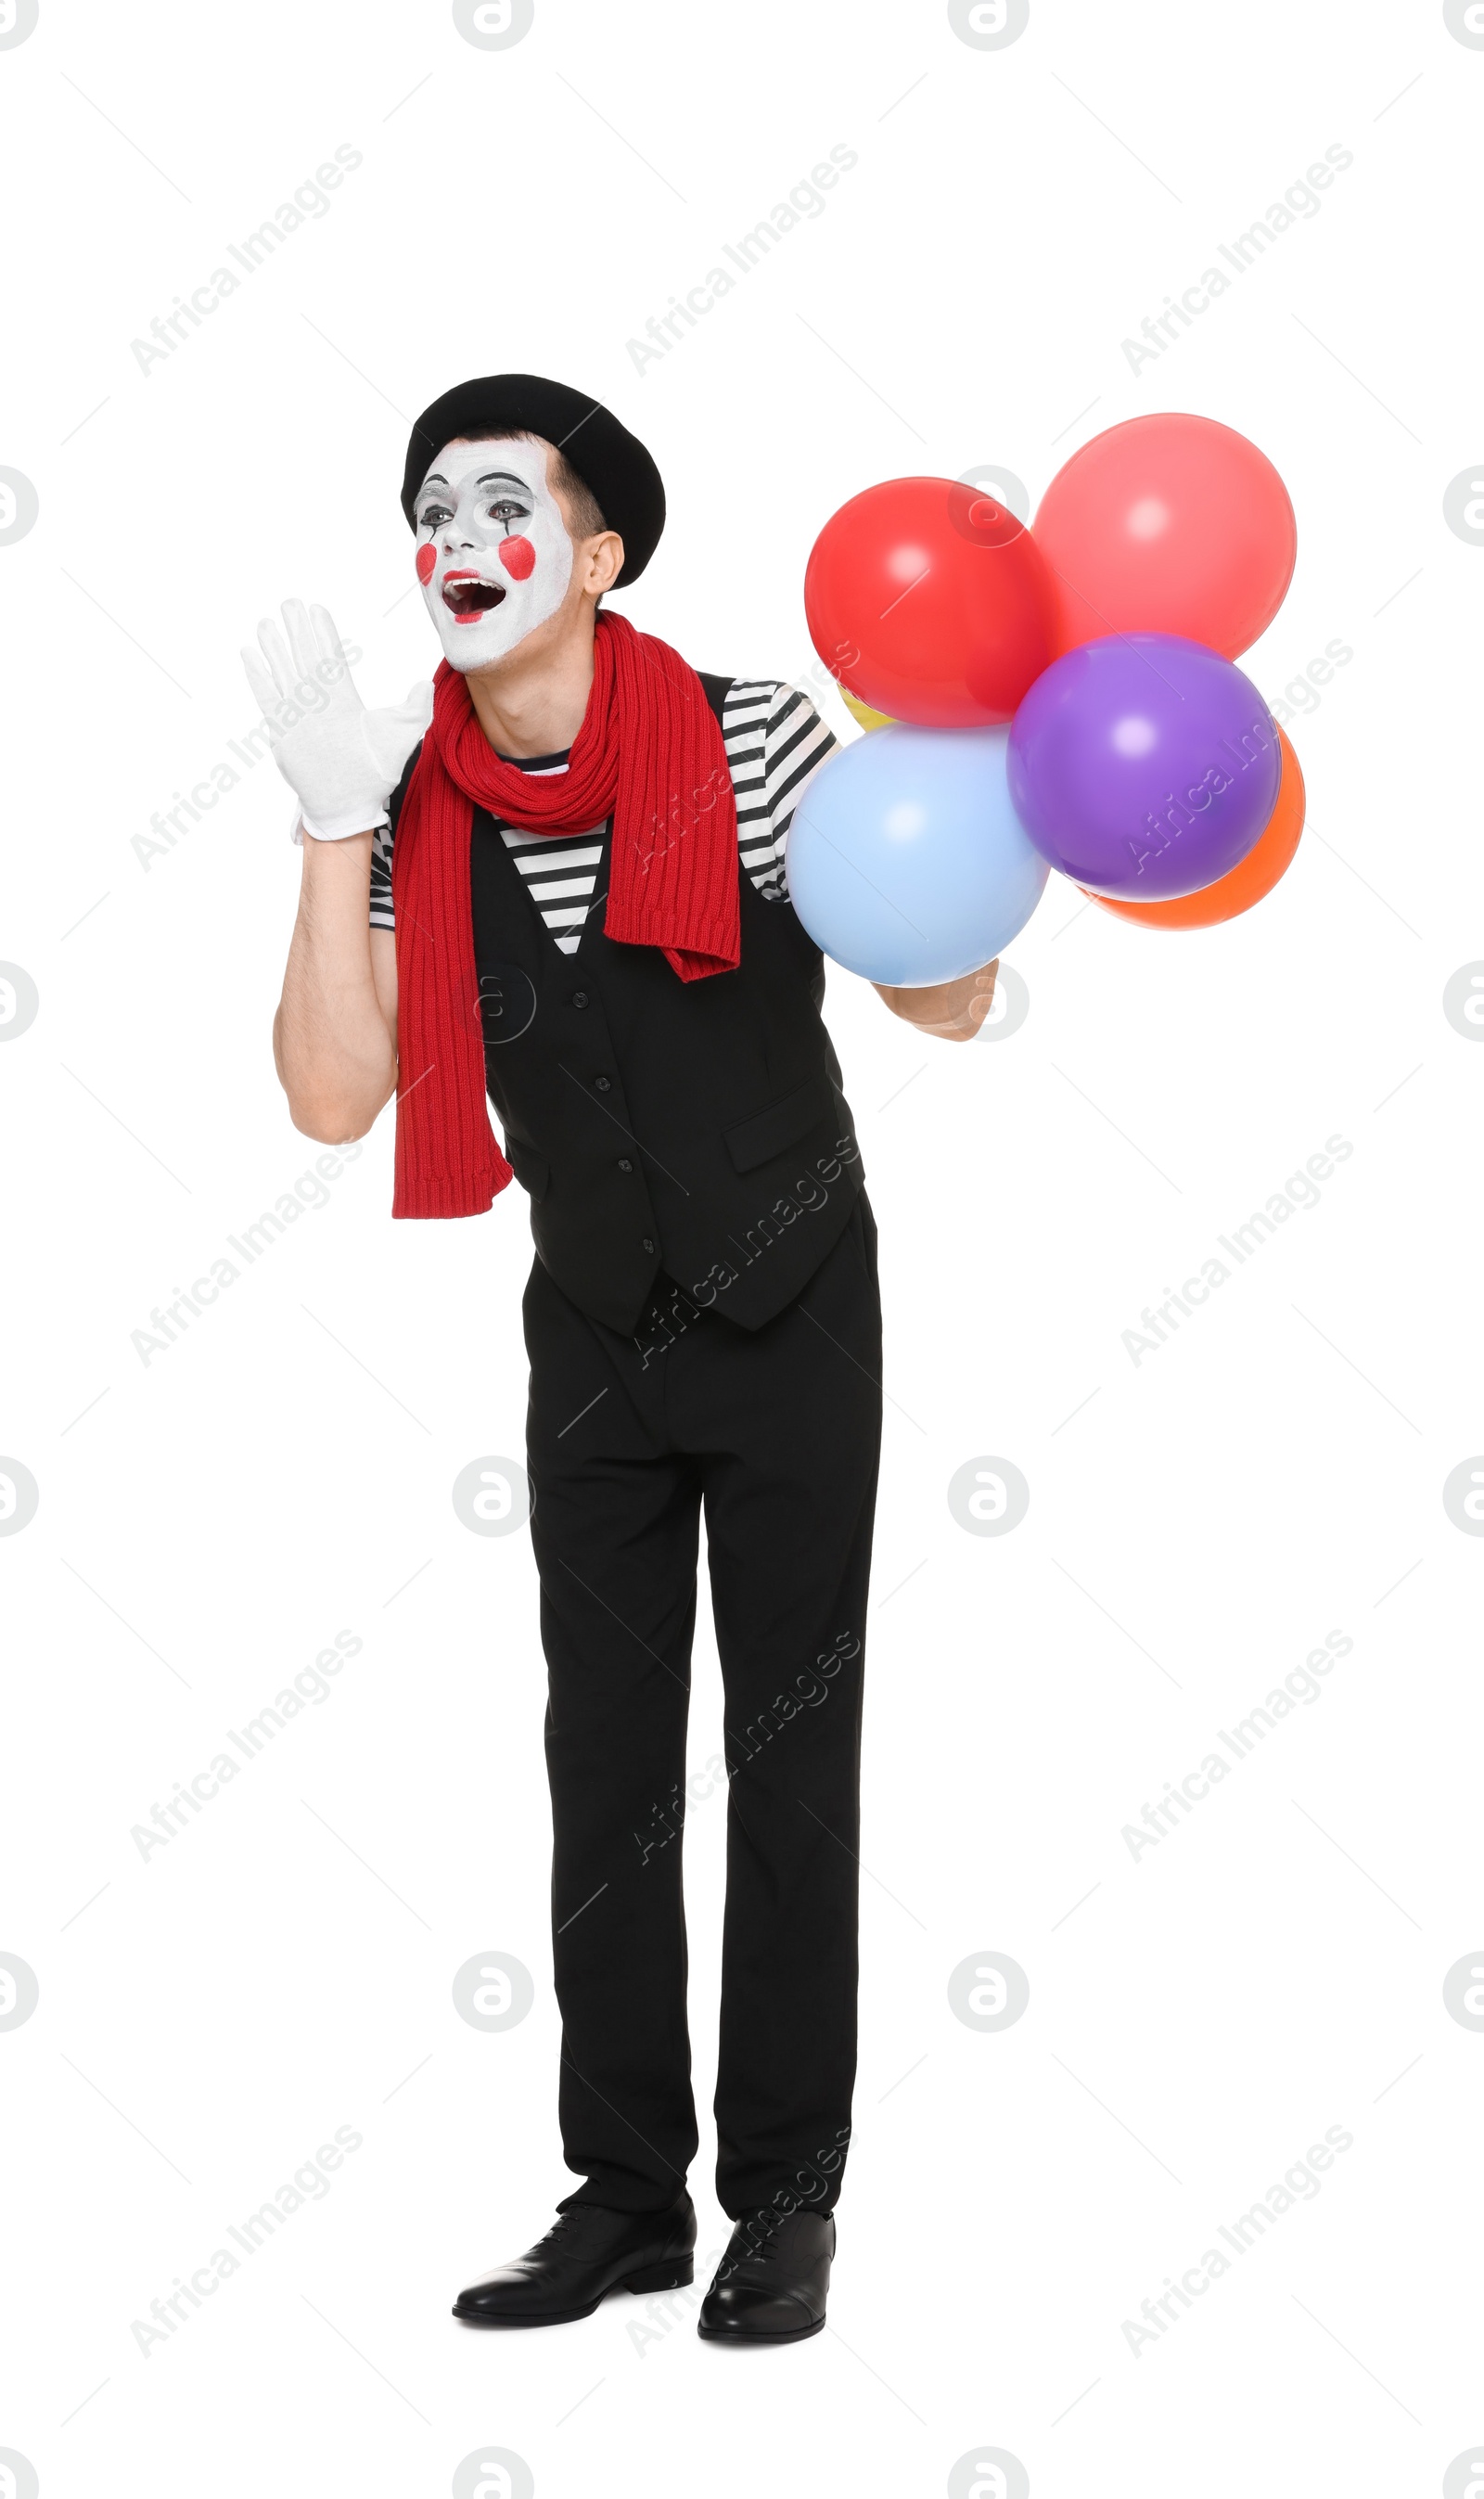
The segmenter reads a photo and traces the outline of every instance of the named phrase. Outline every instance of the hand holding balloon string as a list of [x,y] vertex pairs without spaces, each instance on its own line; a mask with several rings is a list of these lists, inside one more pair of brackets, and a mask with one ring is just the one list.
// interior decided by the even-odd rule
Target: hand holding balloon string
[[923,1034],[957,1042],[975,1040],[979,1035],[992,1008],[999,958],[952,982],[916,989],[873,983],[877,992],[892,1012]]

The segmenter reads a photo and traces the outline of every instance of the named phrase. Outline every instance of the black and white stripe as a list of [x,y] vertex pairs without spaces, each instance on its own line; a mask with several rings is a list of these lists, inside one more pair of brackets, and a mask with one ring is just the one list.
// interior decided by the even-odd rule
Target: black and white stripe
[[[790,686],[773,681],[734,680],[724,702],[723,732],[736,802],[740,859],[758,893],[767,901],[788,900],[785,861],[789,828],[804,785],[837,743],[808,698]],[[559,950],[575,954],[586,920],[607,897],[597,890],[607,826],[569,837],[528,832],[494,820]],[[392,827],[383,825],[373,835],[371,886],[371,925],[388,930],[395,928],[391,887]],[[541,758],[523,763],[523,768],[545,775],[566,769],[564,758]]]
[[759,894],[768,901],[788,899],[785,860],[788,830],[804,785],[837,743],[808,698],[790,686],[769,681],[733,680],[724,705],[723,730],[736,800],[740,858]]
[[564,837],[523,831],[496,820],[505,845],[514,857],[516,866],[560,952],[575,954],[587,917],[607,895],[595,893],[598,870],[603,858],[605,826],[571,844]]

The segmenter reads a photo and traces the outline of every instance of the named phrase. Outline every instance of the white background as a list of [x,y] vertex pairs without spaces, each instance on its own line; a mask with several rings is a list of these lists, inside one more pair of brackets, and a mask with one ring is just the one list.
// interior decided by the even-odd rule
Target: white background
[[[0,1945],[36,1970],[39,2009],[0,2040],[7,2150],[0,2445],[29,2459],[44,2492],[444,2491],[482,2442],[522,2458],[542,2499],[601,2490],[943,2492],[959,2458],[1004,2449],[1044,2493],[1432,2492],[1484,2426],[1478,2364],[1482,2034],[1448,2017],[1443,1974],[1480,1947],[1478,1543],[1444,1515],[1443,1477],[1481,1445],[1476,1111],[1484,1055],[1443,1019],[1444,980],[1484,952],[1476,751],[1479,552],[1444,526],[1443,490],[1481,452],[1474,287],[1484,61],[1429,7],[1038,0],[1017,43],[975,50],[936,6],[542,0],[524,42],[478,50],[442,7],[263,0],[251,13],[43,3],[37,31],[0,55],[9,383],[0,458],[37,485],[38,525],[3,548],[5,956],[36,981],[39,1016],[0,1055],[8,1108],[8,1352],[0,1444],[41,1486],[34,1523],[0,1545],[7,1607]],[[457,2329],[452,2294],[544,2228],[559,2194],[540,1661],[529,1541],[470,1536],[449,1501],[462,1466],[523,1445],[525,1210],[514,1191],[480,1222],[391,1225],[391,1116],[329,1193],[167,1351],[143,1364],[130,1334],[313,1163],[274,1085],[268,1036],[296,898],[287,792],[266,763],[147,866],[130,845],[253,724],[237,647],[286,594],[331,604],[371,701],[394,700],[436,661],[397,499],[409,417],[455,379],[502,367],[552,373],[606,399],[658,455],[670,528],[626,612],[707,668],[809,679],[802,569],[828,512],[876,478],[1003,463],[1037,496],[1078,443],[1132,413],[1185,407],[1246,431],[1282,471],[1301,522],[1292,592],[1245,665],[1272,699],[1337,637],[1354,656],[1291,730],[1309,783],[1309,830],[1278,892],[1229,928],[1155,938],[1052,887],[1011,957],[1031,992],[1021,1030],[961,1050],[919,1042],[844,973],[828,998],[881,1225],[888,1405],[866,1692],[861,2071],[828,2332],[763,2359],[700,2345],[691,2302],[610,2301],[587,2323],[517,2338]],[[147,1864],[129,1833],[345,1627],[365,1643],[332,1690]],[[1335,1628],[1354,1650],[1233,1776],[1137,1864],[1119,1834]],[[331,205],[147,375],[130,347],[343,143],[365,157]],[[626,345],[838,144],[860,162],[702,325],[640,374]],[[1178,1335],[1135,1367],[1121,1334],[1337,1133],[1352,1156]],[[1335,143],[1355,163],[1187,335],[1134,375],[1120,346]],[[331,2187],[145,2356],[130,2329],[342,2125],[365,2138]],[[1136,2357],[1121,2328],[1334,2126],[1354,2145],[1233,2270]],[[697,2101],[712,2092],[723,1831],[721,1802],[696,1810],[687,1839]],[[1024,1472],[1029,1516],[1004,1540],[963,1534],[945,1501],[952,1473],[987,1452]],[[458,2018],[452,1973],[495,1949],[532,1971],[535,2009],[495,2036]],[[954,2019],[949,1973],[992,1949],[1028,1972],[1029,2011],[999,2034]],[[691,1759],[718,1749],[719,1679],[701,1638]],[[694,2175],[704,2256],[721,2245],[708,2120]]]

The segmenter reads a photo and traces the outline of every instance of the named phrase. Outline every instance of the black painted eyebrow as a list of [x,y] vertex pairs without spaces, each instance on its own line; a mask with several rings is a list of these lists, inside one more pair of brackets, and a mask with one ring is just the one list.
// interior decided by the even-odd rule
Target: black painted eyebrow
[[[480,487],[492,484],[504,484],[516,487],[528,498],[533,493],[528,482],[514,472],[504,471],[482,472],[474,481]],[[453,492],[450,482],[441,472],[432,471],[424,480],[418,492],[418,500],[433,487],[440,487],[447,493]]]

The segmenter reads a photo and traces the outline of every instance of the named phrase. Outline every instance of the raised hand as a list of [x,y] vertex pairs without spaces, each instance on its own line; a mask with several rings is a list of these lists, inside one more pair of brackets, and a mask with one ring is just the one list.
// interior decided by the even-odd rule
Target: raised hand
[[367,711],[354,686],[336,627],[327,609],[291,599],[282,603],[282,630],[270,618],[259,624],[259,652],[244,647],[242,654],[249,687],[268,726],[274,761],[300,802],[304,829],[318,840],[340,840],[385,823],[388,800],[410,752],[430,725],[433,703],[432,683],[415,684],[402,704]]

